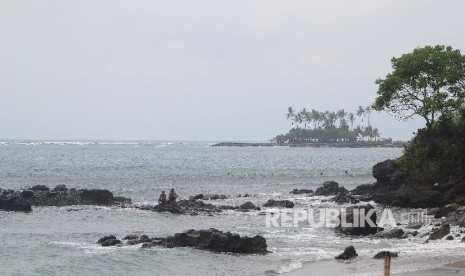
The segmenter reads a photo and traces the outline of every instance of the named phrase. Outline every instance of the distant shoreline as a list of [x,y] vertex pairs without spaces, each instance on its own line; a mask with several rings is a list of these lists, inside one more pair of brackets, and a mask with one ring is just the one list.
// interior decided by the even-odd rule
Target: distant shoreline
[[347,142],[325,143],[319,143],[317,142],[311,143],[264,143],[242,142],[222,142],[212,145],[212,147],[301,147],[324,148],[402,148],[404,147],[409,143],[405,142],[388,143],[382,142]]

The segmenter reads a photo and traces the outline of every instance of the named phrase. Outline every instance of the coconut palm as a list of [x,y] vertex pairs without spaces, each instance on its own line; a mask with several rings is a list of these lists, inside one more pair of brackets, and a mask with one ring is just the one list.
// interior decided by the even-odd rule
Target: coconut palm
[[371,108],[372,107],[368,106],[366,107],[365,108],[365,114],[367,114],[367,116],[368,120],[367,125],[370,126],[370,118]]
[[350,122],[352,127],[353,127],[353,122],[354,124],[355,118],[354,113],[349,113],[348,116],[348,118]]
[[292,126],[294,126],[294,118],[295,116],[294,111],[292,107],[288,107],[288,114],[287,112],[286,116],[289,121],[290,119],[291,121]]

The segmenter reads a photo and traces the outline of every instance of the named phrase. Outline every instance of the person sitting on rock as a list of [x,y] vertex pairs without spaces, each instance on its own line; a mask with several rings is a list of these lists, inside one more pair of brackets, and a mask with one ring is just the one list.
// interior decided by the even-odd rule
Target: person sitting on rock
[[165,191],[162,191],[162,192],[159,198],[158,203],[162,205],[165,205],[167,201],[167,197]]
[[175,192],[173,187],[170,191],[168,198],[168,203],[173,204],[175,203],[176,199],[178,196]]

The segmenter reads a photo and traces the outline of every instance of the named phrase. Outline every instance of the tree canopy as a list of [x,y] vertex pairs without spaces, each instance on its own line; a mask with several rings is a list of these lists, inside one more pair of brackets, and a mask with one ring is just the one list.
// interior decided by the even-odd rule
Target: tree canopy
[[414,49],[414,51],[403,55],[399,58],[392,58],[391,62],[393,71],[386,75],[385,79],[379,79],[375,82],[378,86],[377,97],[372,107],[378,111],[384,110],[400,119],[408,119],[416,115],[423,117],[426,121],[427,127],[430,127],[441,115],[459,110],[464,107],[465,89],[465,57],[460,52],[449,47],[439,45],[434,47],[428,46],[421,48]]

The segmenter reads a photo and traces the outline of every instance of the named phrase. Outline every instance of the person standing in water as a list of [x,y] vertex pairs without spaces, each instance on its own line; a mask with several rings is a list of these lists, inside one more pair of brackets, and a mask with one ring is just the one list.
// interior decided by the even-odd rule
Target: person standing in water
[[168,198],[168,203],[175,203],[176,199],[178,196],[175,192],[173,187],[170,191]]
[[162,192],[159,198],[158,203],[161,205],[165,205],[167,201],[167,197],[164,190],[163,192],[162,190]]

